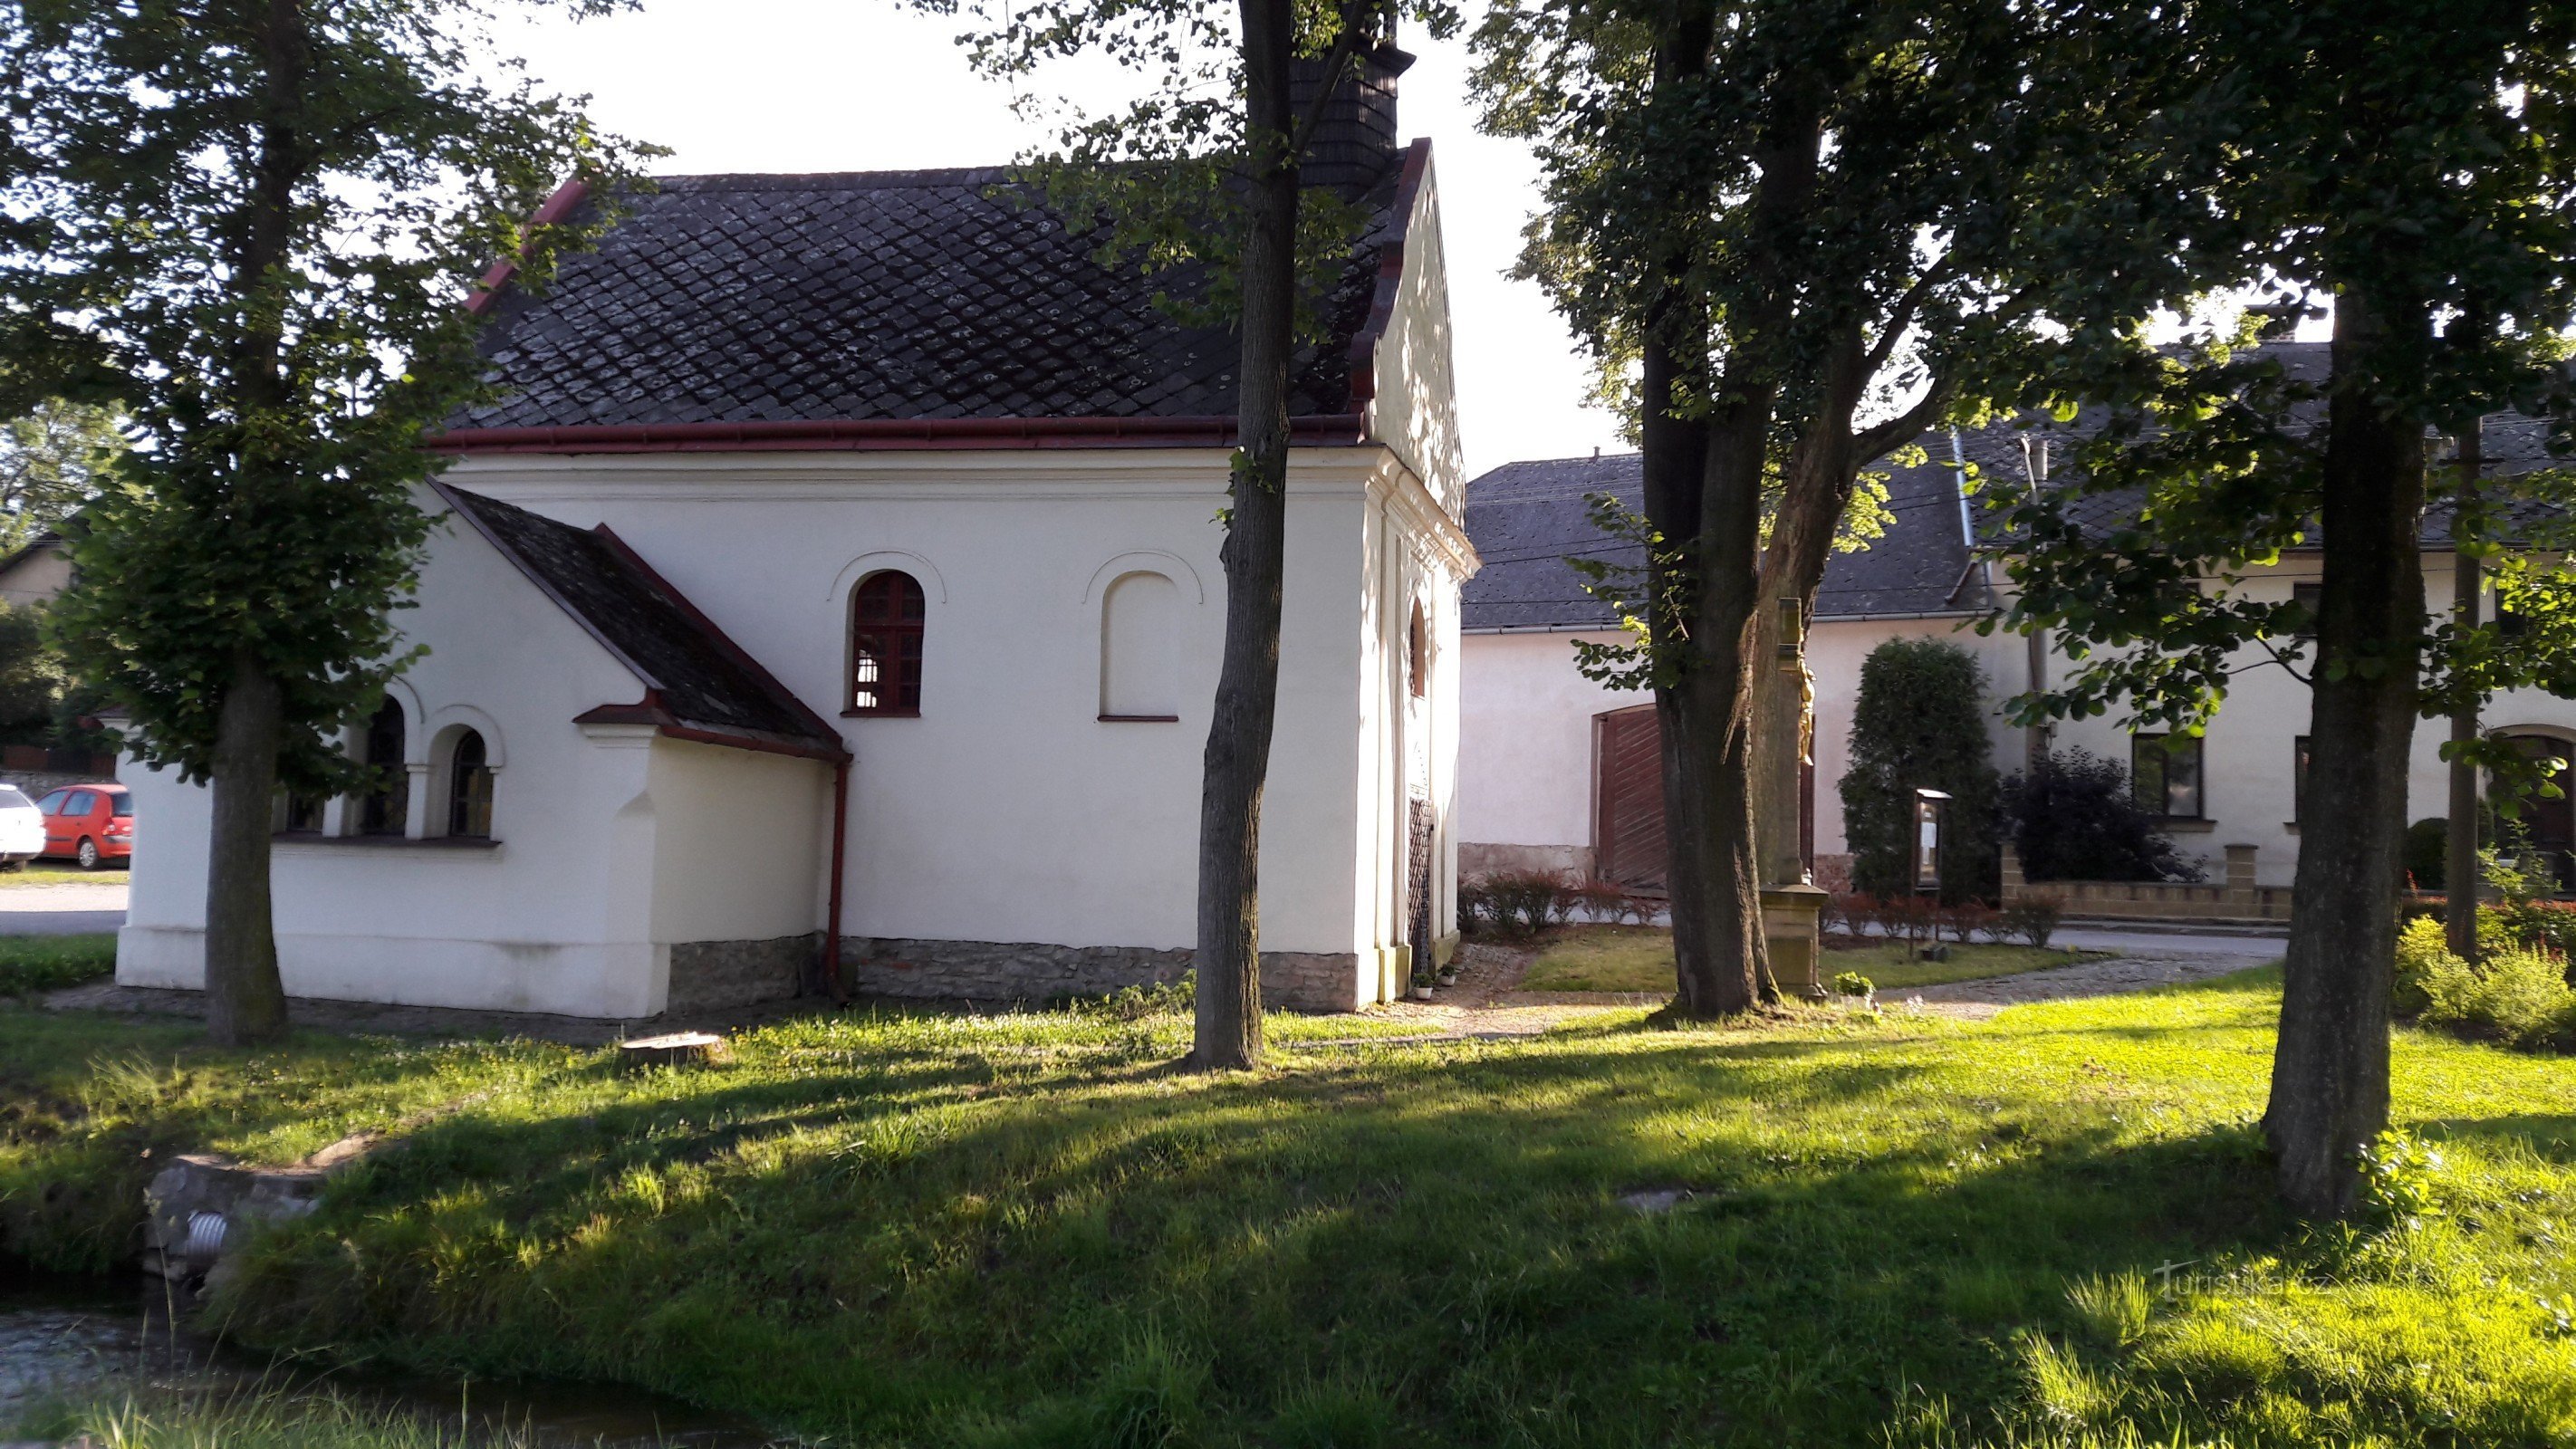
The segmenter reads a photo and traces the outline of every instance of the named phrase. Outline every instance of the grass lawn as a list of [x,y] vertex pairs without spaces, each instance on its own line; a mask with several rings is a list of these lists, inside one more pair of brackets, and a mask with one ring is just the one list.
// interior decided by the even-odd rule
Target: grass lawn
[[114,971],[117,937],[111,933],[76,935],[38,936],[0,936],[0,999],[32,994],[106,977]]
[[[1675,982],[1670,928],[1614,925],[1583,925],[1561,929],[1548,938],[1521,986],[1528,990],[1672,994]],[[1850,970],[1868,977],[1881,992],[2010,974],[2072,963],[2084,959],[2083,953],[1994,944],[1952,945],[1949,961],[1907,961],[1903,944],[1873,941],[1849,950],[1829,946],[1822,965],[1825,978]]]
[[58,885],[122,886],[128,883],[128,870],[120,864],[96,871],[85,871],[73,861],[38,859],[28,861],[16,870],[0,870],[0,890]]
[[[311,1038],[256,1055],[203,1049],[188,1029],[0,1009],[0,1248],[63,1267],[93,1264],[130,1241],[134,1193],[154,1157],[184,1145],[277,1161],[444,1104],[403,1146],[340,1180],[316,1216],[258,1239],[216,1311],[236,1341],[445,1371],[625,1381],[858,1444],[1007,1445],[2203,1445],[2546,1446],[2576,1443],[2576,1280],[2563,1246],[2576,1216],[2576,1062],[2400,1033],[2395,1111],[2441,1158],[2395,1175],[2397,1215],[2368,1230],[2304,1230],[2272,1208],[2252,1122],[2263,1100],[2278,986],[2261,974],[2162,993],[2015,1009],[1986,1024],[1820,1012],[1756,1027],[1660,1031],[1629,1012],[1532,1040],[1304,1050],[1263,1074],[1207,1080],[1168,1073],[1187,1024],[1045,1015],[805,1019],[743,1034],[732,1069],[616,1077],[600,1052],[521,1043],[447,1045]],[[1685,1193],[1663,1214],[1633,1211],[1624,1193]]]

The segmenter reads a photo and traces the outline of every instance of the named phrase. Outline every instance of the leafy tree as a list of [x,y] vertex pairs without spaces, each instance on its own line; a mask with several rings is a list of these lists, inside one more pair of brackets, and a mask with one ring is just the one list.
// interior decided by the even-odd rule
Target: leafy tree
[[27,414],[0,425],[0,551],[15,550],[54,527],[97,491],[101,474],[125,448],[118,412],[111,406],[47,399]]
[[[2223,334],[2158,354],[2135,346],[2068,349],[2064,368],[2030,398],[2070,416],[2077,401],[2102,405],[2104,422],[2072,477],[2012,496],[2019,626],[2054,629],[2078,660],[2071,678],[2027,713],[2096,714],[2121,704],[2135,722],[2188,727],[2213,711],[2249,652],[2295,671],[2312,686],[2311,756],[2278,1048],[2265,1123],[2286,1201],[2312,1216],[2351,1211],[2359,1188],[2355,1153],[2387,1124],[2391,969],[2411,742],[2418,712],[2444,714],[2490,690],[2562,674],[2576,635],[2564,562],[2537,555],[2497,558],[2497,590],[2541,625],[2509,646],[2495,624],[2429,626],[2417,534],[2428,492],[2427,437],[2509,404],[2529,414],[2565,413],[2564,331],[2576,316],[2576,179],[2565,143],[2576,90],[2576,10],[2504,0],[2459,0],[2432,26],[2405,0],[2245,0],[2175,13],[2169,38],[2202,82],[2167,135],[2169,188],[2201,210],[2181,257],[2213,287],[2258,282],[2333,298],[2330,375],[2305,379]],[[2299,637],[2306,611],[2245,583],[2293,546],[2320,549],[2323,579],[2311,642]],[[2492,489],[2456,523],[2467,547],[2490,553],[2530,515]],[[2540,476],[2518,485],[2533,499],[2553,486]]]
[[[1542,281],[1633,407],[1644,466],[1644,516],[1624,519],[1604,500],[1604,525],[1646,545],[1644,570],[1595,580],[1631,623],[1628,645],[1580,651],[1591,678],[1654,691],[1662,730],[1680,1015],[1738,1011],[1766,993],[1752,781],[1763,691],[1795,686],[1770,663],[1783,599],[1808,608],[1864,469],[1947,415],[1971,422],[2068,329],[2134,330],[2170,291],[2175,269],[2157,260],[2170,221],[2157,206],[2087,204],[2153,153],[2131,143],[2151,123],[2163,76],[2148,6],[1996,0],[1518,0],[1498,6],[1478,34],[1490,128],[1534,141],[1545,168],[1548,210],[1534,226],[1521,270]],[[2066,286],[2068,254],[2134,260],[2115,285]]]
[[1998,867],[1996,824],[1997,773],[1991,761],[1984,673],[1968,652],[1945,640],[1898,638],[1879,644],[1863,662],[1850,741],[1850,763],[1839,786],[1844,804],[1846,837],[1854,850],[1853,883],[1857,889],[1885,897],[1914,891],[1915,790],[1930,789],[1948,793],[1940,862],[1940,896],[1951,903],[1993,895]]
[[2128,769],[2119,762],[2077,749],[2043,755],[2028,773],[2011,775],[2003,784],[2001,814],[2027,879],[2033,882],[2066,880],[2121,881],[2200,880],[2201,874],[2156,827],[2156,819],[2136,802]]
[[412,496],[433,464],[416,439],[480,387],[465,286],[496,257],[515,256],[533,281],[574,231],[523,224],[545,192],[568,174],[606,183],[622,170],[626,148],[591,133],[575,104],[539,96],[525,82],[491,83],[484,9],[472,0],[135,0],[19,0],[1,13],[0,284],[0,374],[65,395],[121,400],[137,443],[109,472],[73,552],[81,582],[58,602],[59,634],[74,668],[129,709],[146,762],[213,785],[205,963],[212,1035],[227,1044],[273,1037],[286,1024],[269,909],[269,820],[277,786],[317,793],[351,783],[329,741],[404,663],[389,615],[408,591],[427,524]]
[[65,693],[65,680],[59,653],[50,646],[45,636],[45,612],[40,606],[0,603],[0,744],[37,744],[49,742],[55,731],[55,713]]
[[[1050,0],[1034,7],[972,3],[968,46],[982,70],[1017,80],[1047,60],[1091,52],[1155,79],[1155,89],[1107,117],[1071,116],[1054,145],[1023,168],[1061,208],[1102,230],[1102,256],[1175,274],[1169,305],[1186,317],[1232,321],[1240,340],[1237,436],[1221,557],[1227,581],[1223,657],[1203,769],[1196,945],[1196,1066],[1215,1069],[1255,1066],[1263,1055],[1259,977],[1258,859],[1260,811],[1275,716],[1284,572],[1290,369],[1303,318],[1311,329],[1317,302],[1346,268],[1358,213],[1348,197],[1308,187],[1302,174],[1327,108],[1349,88],[1361,59],[1391,45],[1396,6],[1383,0],[1298,5],[1288,0]],[[1456,23],[1443,0],[1406,7],[1440,32]],[[940,14],[960,9],[954,0],[915,0]]]

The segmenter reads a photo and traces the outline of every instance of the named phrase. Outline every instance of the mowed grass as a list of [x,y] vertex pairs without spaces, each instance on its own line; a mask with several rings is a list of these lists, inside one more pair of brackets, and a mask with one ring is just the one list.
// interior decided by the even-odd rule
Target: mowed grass
[[115,971],[116,937],[111,933],[51,936],[0,936],[0,998],[29,995],[107,977]]
[[[1674,990],[1674,958],[1670,928],[1620,925],[1584,925],[1561,928],[1549,934],[1521,985],[1526,990],[1671,994]],[[1847,971],[1862,973],[1883,991],[2012,974],[2070,964],[2086,958],[2082,953],[1993,944],[1951,945],[1947,961],[1908,960],[1905,944],[1874,941],[1854,947],[1841,944],[1830,940],[1822,963],[1825,978]]]
[[[2395,1111],[2442,1159],[2400,1177],[2406,1214],[2363,1229],[2305,1230],[2273,1208],[2256,1137],[2278,988],[2259,975],[2165,993],[2018,1009],[1985,1024],[1819,1011],[1755,1026],[1663,1031],[1630,1012],[1528,1041],[1293,1050],[1265,1074],[1209,1079],[1169,1072],[1187,1026],[1051,1015],[806,1019],[744,1034],[734,1068],[619,1078],[599,1053],[523,1043],[451,1045],[312,1039],[253,1055],[202,1050],[185,1030],[0,1011],[0,1231],[16,1252],[73,1266],[121,1245],[120,1203],[48,1185],[135,1178],[142,1150],[183,1144],[286,1162],[351,1130],[411,1124],[405,1144],[341,1179],[317,1216],[258,1239],[214,1313],[235,1341],[444,1372],[600,1379],[663,1390],[850,1444],[995,1445],[2564,1445],[2576,1441],[2576,1285],[2563,1246],[2576,1212],[2576,1063],[2401,1033]],[[1648,1189],[1686,1194],[1661,1214],[1622,1201]]]
[[75,861],[39,858],[27,861],[16,869],[0,869],[0,893],[10,889],[52,886],[125,886],[129,879],[125,861],[115,861],[99,871],[84,870]]

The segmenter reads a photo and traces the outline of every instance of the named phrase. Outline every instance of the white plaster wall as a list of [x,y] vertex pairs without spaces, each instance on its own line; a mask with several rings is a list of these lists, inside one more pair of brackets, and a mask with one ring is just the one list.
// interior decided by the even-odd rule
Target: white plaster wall
[[[816,764],[660,740],[637,728],[584,731],[570,720],[600,703],[632,703],[642,684],[477,535],[452,520],[432,541],[416,609],[399,616],[406,633],[435,645],[390,691],[405,709],[417,820],[430,819],[445,797],[429,756],[442,724],[471,717],[497,760],[492,847],[281,839],[275,849],[272,892],[283,979],[293,995],[590,1015],[645,1016],[660,1010],[671,940],[760,938],[814,929]],[[130,985],[200,985],[210,794],[164,773],[131,769],[138,842],[128,923],[120,938],[118,980]],[[739,798],[749,821],[775,817],[783,838],[766,860],[737,838],[754,828],[718,807]],[[670,854],[656,867],[657,803]]]
[[824,907],[817,884],[826,874],[832,766],[824,762],[690,741],[657,739],[652,743],[649,782],[655,825],[651,939],[658,943],[766,940],[818,930]]
[[0,600],[14,606],[48,603],[69,586],[73,570],[66,551],[60,544],[30,549],[5,569],[0,569]]
[[2001,711],[2003,701],[2028,687],[2027,645],[2019,636],[1980,636],[1956,618],[1819,621],[1811,628],[1807,652],[1808,667],[1815,677],[1815,849],[1820,856],[1848,852],[1839,782],[1849,766],[1851,729],[1856,711],[1861,668],[1871,650],[1892,638],[1933,638],[1958,646],[1977,660],[1985,679],[1984,705],[1993,762],[2006,775],[2023,768],[2027,757],[2026,733],[2006,723]]
[[1463,518],[1464,494],[1463,455],[1454,403],[1452,341],[1439,202],[1435,177],[1427,160],[1407,229],[1395,304],[1374,356],[1376,392],[1369,405],[1370,435],[1386,442],[1453,518]]
[[[2293,782],[2294,741],[2310,730],[2312,700],[2306,684],[2248,650],[2224,704],[2204,737],[2204,810],[2212,825],[2205,833],[2177,833],[2174,838],[2185,853],[2201,861],[2211,879],[2220,879],[2226,844],[2254,844],[2258,883],[2285,887],[2293,883],[2297,850]],[[2409,763],[2409,821],[2448,814],[2448,768],[2438,753],[2449,732],[2444,721],[2417,721]],[[2516,691],[2491,702],[2481,719],[2489,731],[2576,731],[2576,703],[2533,691]],[[2056,726],[2059,747],[2075,746],[2127,762],[2129,734],[2117,725],[2117,710],[2108,716]],[[2291,555],[2279,566],[2250,573],[2248,591],[2258,597],[2288,599],[2295,583],[2316,581],[2320,565],[2313,555]],[[2426,554],[2423,563],[2428,610],[2437,622],[2450,605],[2452,564],[2448,554]],[[2065,662],[2052,658],[2051,669],[2064,670]]]
[[1583,678],[1575,668],[1574,644],[1579,638],[1612,643],[1615,633],[1473,633],[1461,637],[1457,834],[1464,843],[1590,847],[1593,843],[1593,719],[1597,714],[1652,702],[1645,692],[1613,690]]
[[[793,691],[840,727],[854,754],[845,930],[849,935],[1174,948],[1192,944],[1201,759],[1222,643],[1223,575],[1217,555],[1228,454],[1218,450],[678,455],[469,458],[447,479],[582,526],[604,521]],[[1344,953],[1356,950],[1353,842],[1364,834],[1353,784],[1360,768],[1367,504],[1374,478],[1396,466],[1382,448],[1299,449],[1292,471],[1280,704],[1262,832],[1263,940],[1271,950]],[[911,571],[926,591],[925,666],[920,718],[839,718],[848,589],[883,566]],[[1099,721],[1099,607],[1112,579],[1149,565],[1175,581],[1179,722]]]

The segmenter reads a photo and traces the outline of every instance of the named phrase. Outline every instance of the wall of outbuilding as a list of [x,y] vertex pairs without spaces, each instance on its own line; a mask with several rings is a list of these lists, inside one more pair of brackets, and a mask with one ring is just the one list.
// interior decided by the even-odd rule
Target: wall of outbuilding
[[[633,675],[476,534],[451,521],[433,538],[416,608],[400,616],[408,635],[435,643],[388,691],[404,711],[414,819],[407,839],[345,836],[351,810],[334,801],[322,835],[275,838],[272,894],[282,973],[291,995],[611,1017],[649,1017],[665,1008],[673,943],[803,940],[809,958],[819,922],[814,891],[828,765],[661,739],[641,727],[582,728],[572,718],[602,703],[632,703],[643,687]],[[191,987],[201,984],[210,793],[166,773],[128,767],[138,834],[128,922],[120,937],[118,980],[126,985]],[[481,731],[496,767],[491,840],[444,841],[445,748],[459,723]],[[749,974],[771,981],[773,962]]]

